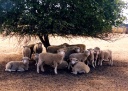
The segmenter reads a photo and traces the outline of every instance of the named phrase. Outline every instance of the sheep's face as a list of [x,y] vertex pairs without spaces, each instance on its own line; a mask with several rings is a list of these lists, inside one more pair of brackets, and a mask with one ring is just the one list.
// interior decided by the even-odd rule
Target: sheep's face
[[58,52],[56,53],[63,55],[65,55],[65,50],[64,49],[60,49],[56,51]]
[[34,60],[38,60],[39,56],[38,52],[37,54],[36,52],[34,55]]
[[24,56],[22,60],[24,64],[28,64],[30,59],[31,58],[25,57]]
[[78,47],[76,47],[75,50],[78,54],[80,52],[80,48]]
[[90,55],[90,51],[86,50],[84,53],[88,56]]
[[75,64],[78,60],[79,59],[74,58],[70,58],[70,60],[71,64]]

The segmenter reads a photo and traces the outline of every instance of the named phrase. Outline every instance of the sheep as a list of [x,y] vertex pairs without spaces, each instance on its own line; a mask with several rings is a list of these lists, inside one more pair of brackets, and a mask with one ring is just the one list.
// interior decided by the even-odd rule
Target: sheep
[[87,64],[89,65],[90,63],[92,67],[93,65],[94,69],[95,67],[94,55],[94,51],[91,47],[90,49],[86,49],[90,52],[90,54],[87,59]]
[[23,50],[22,54],[23,52],[23,57],[27,57],[31,58],[31,50],[29,46],[23,46]]
[[71,46],[73,47],[67,47],[59,49],[60,51],[61,49],[65,50],[65,55],[64,60],[68,62],[69,60],[69,55],[73,53],[79,53],[80,52],[80,48],[76,46]]
[[42,53],[43,49],[42,47],[42,43],[40,42],[35,44],[33,49],[34,53]]
[[30,47],[31,51],[31,52],[30,59],[34,51],[33,49],[35,45],[36,44],[31,44],[27,46]]
[[110,50],[100,50],[99,58],[98,63],[98,65],[102,66],[102,62],[105,61],[109,61],[109,64],[112,65],[113,65],[112,55],[112,51]]
[[83,62],[86,62],[87,59],[90,54],[91,53],[87,50],[85,51],[83,52],[85,53],[73,53],[69,56],[69,60],[71,60],[71,58],[75,58]]
[[86,50],[86,46],[83,44],[75,44],[71,45],[67,44],[66,47],[71,47],[76,46],[80,48],[80,52],[84,52]]
[[90,67],[83,62],[81,62],[77,59],[76,58],[72,58],[70,61],[71,66],[72,68],[72,72],[70,72],[76,75],[78,73],[89,73],[90,69]]
[[23,56],[22,61],[11,61],[7,63],[5,67],[5,71],[10,71],[8,72],[17,71],[22,71],[20,72],[28,70],[29,66],[29,62],[30,58],[28,57],[24,57]]
[[47,47],[47,52],[52,53],[57,53],[57,50],[61,48],[64,48],[68,45],[70,44],[64,43],[60,45],[52,45]]
[[99,47],[95,47],[94,50],[94,55],[95,67],[96,65],[97,64],[100,52],[100,48]]
[[63,50],[56,51],[59,53],[40,53],[39,56],[37,66],[37,73],[39,73],[39,69],[41,66],[41,71],[44,72],[43,64],[44,65],[45,64],[50,65],[54,67],[54,73],[57,74],[57,68],[59,64],[61,64],[65,54],[64,50]]

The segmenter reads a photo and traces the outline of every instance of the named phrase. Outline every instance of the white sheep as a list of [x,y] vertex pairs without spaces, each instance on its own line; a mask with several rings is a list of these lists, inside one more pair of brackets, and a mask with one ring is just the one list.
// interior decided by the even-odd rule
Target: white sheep
[[112,65],[113,65],[112,55],[112,51],[110,50],[101,50],[99,56],[98,65],[102,66],[102,62],[105,61],[109,61],[109,64]]
[[8,72],[17,71],[23,71],[28,70],[29,66],[29,62],[30,58],[26,57],[23,57],[22,61],[11,61],[7,63],[5,67],[5,71],[10,71]]
[[94,50],[94,55],[95,67],[97,64],[100,52],[100,48],[99,47],[95,47]]
[[23,52],[23,57],[29,57],[30,59],[31,55],[31,50],[29,46],[23,46],[23,50],[22,54]]
[[39,69],[41,66],[41,71],[44,72],[43,64],[44,65],[45,64],[50,65],[54,67],[54,73],[57,74],[57,69],[58,65],[62,63],[65,53],[64,50],[59,50],[58,53],[41,53],[40,52],[38,61],[37,66],[37,73],[39,73]]
[[71,74],[72,73],[74,74],[81,73],[89,73],[90,69],[90,67],[83,62],[81,62],[77,59],[76,58],[72,58],[70,61],[71,66],[72,70]]
[[87,59],[90,54],[91,53],[87,50],[85,51],[83,52],[85,53],[72,53],[69,57],[69,61],[71,58],[75,58],[83,62],[86,62]]
[[90,52],[90,54],[87,59],[87,63],[89,66],[89,64],[95,68],[95,64],[94,57],[94,51],[91,47],[90,49],[86,49]]

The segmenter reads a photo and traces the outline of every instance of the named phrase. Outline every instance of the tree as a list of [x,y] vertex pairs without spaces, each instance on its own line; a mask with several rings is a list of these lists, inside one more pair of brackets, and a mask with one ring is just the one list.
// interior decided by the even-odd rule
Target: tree
[[12,33],[18,35],[35,35],[39,37],[39,38],[46,48],[50,45],[49,40],[49,35],[53,35],[53,36],[57,35],[64,36],[70,35],[77,36],[83,36],[100,37],[103,33],[107,33],[111,32],[111,29],[112,25],[117,25],[123,22],[124,17],[122,15],[122,8],[126,5],[120,0],[0,0],[0,22],[1,32],[6,31],[8,35]]

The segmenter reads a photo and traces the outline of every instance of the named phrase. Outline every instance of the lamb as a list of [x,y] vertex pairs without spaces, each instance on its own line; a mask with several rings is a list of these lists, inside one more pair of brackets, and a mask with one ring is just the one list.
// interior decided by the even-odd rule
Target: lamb
[[70,58],[75,58],[79,60],[79,61],[86,62],[87,59],[90,54],[91,53],[87,50],[83,53],[72,53],[69,57],[70,61],[72,59]]
[[73,58],[69,61],[72,61],[70,63],[72,68],[72,72],[70,72],[76,75],[78,73],[89,73],[90,69],[90,67],[83,62],[81,62],[77,59],[75,58]]
[[33,47],[34,49],[35,44],[31,44],[27,46],[30,47],[31,52],[30,59],[32,55],[34,51],[33,52]]
[[59,50],[58,53],[41,53],[40,52],[38,61],[37,66],[37,73],[39,73],[39,69],[41,66],[41,71],[44,72],[43,64],[44,65],[45,64],[50,65],[54,67],[54,73],[57,74],[57,68],[59,64],[61,64],[65,54],[64,50]]
[[23,50],[22,54],[23,52],[23,57],[29,57],[30,59],[31,55],[31,50],[29,46],[23,46]]
[[7,63],[5,67],[5,71],[10,71],[8,72],[17,71],[22,71],[20,72],[28,70],[29,66],[28,67],[30,58],[28,57],[23,57],[22,61],[11,61]]
[[105,61],[109,61],[109,64],[112,65],[113,65],[112,55],[112,51],[110,50],[101,50],[99,56],[98,65],[102,66],[102,62]]
[[95,69],[95,65],[94,56],[94,51],[91,47],[90,49],[86,49],[90,52],[90,54],[87,59],[87,64],[91,64],[91,67],[92,65]]

